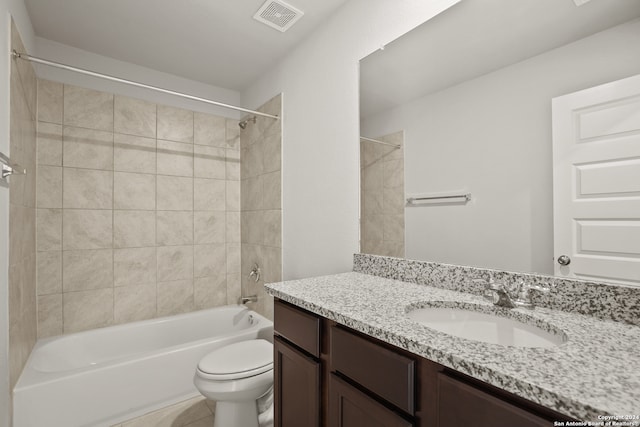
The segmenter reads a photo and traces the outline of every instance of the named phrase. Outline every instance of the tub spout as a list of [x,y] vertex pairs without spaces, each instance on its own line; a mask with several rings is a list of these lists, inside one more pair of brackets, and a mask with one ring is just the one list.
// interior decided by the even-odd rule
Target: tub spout
[[249,296],[241,296],[238,300],[238,304],[240,305],[245,304],[251,302],[257,302],[258,298],[257,299],[257,295],[251,295]]

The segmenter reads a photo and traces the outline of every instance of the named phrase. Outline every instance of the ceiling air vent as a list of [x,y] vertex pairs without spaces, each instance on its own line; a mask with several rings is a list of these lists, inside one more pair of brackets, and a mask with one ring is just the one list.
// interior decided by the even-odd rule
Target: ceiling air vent
[[283,32],[290,28],[296,21],[302,17],[304,13],[288,4],[279,0],[267,0],[253,16],[254,19],[282,32]]

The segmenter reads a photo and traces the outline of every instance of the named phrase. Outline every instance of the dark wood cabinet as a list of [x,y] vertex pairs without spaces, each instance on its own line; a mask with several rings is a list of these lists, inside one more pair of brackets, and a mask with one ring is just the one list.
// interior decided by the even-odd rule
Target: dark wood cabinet
[[349,384],[332,373],[329,378],[329,415],[328,413],[329,426],[336,427],[413,427],[414,423],[403,418],[398,414]]
[[300,426],[319,427],[321,418],[320,365],[318,361],[293,347],[278,337],[274,337],[274,362],[275,419],[277,427],[289,427]]
[[553,425],[552,420],[545,419],[535,414],[498,398],[482,390],[441,373],[437,377],[438,403],[437,407],[438,419],[438,427],[476,426],[481,427],[547,427]]
[[408,426],[423,427],[535,427],[552,426],[554,421],[571,421],[571,418],[401,349],[276,299],[274,313],[275,389],[275,426],[280,427],[404,427]]

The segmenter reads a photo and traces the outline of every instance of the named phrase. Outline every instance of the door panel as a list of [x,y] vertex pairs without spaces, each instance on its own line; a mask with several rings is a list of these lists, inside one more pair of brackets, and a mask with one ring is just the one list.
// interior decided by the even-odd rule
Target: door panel
[[567,254],[572,262],[566,266],[555,263],[555,275],[587,279],[606,280],[629,285],[640,286],[640,189],[640,75],[639,75],[553,99],[554,216],[554,258]]

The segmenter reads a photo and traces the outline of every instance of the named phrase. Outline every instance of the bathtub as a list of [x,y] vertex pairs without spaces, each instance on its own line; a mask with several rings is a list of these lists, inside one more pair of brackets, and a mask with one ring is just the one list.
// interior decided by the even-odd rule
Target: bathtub
[[192,382],[197,364],[204,355],[217,348],[238,341],[261,338],[272,341],[273,325],[271,321],[243,306],[226,306],[184,314],[120,325],[41,340],[37,342],[14,390],[14,427],[52,427],[109,426],[189,398],[200,395]]

